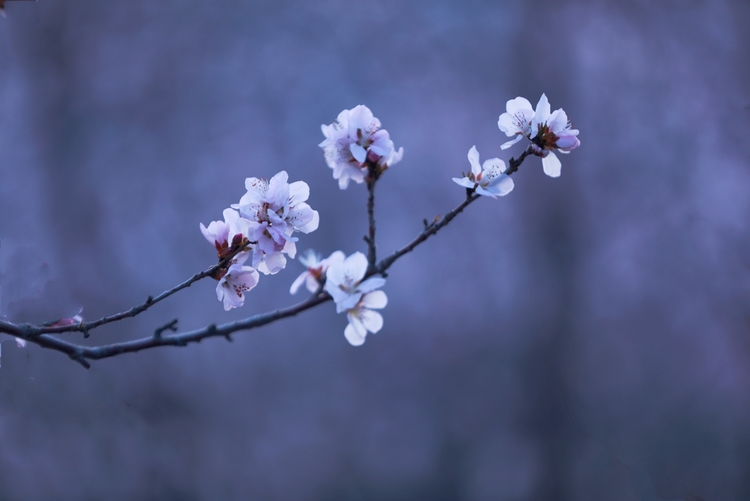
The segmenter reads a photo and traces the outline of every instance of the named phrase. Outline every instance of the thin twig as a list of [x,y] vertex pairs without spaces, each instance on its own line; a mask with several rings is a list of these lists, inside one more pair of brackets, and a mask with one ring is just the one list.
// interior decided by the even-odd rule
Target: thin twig
[[[202,272],[196,274],[187,280],[176,286],[168,290],[163,292],[155,297],[149,295],[144,303],[133,307],[126,311],[88,322],[84,322],[67,326],[45,327],[38,327],[32,330],[31,335],[52,334],[57,334],[69,332],[82,332],[87,333],[94,328],[127,318],[134,317],[148,309],[159,302],[200,280],[213,275],[228,264],[238,254],[247,248],[250,243],[248,242],[234,250],[215,265]],[[0,330],[2,326],[0,323]]]

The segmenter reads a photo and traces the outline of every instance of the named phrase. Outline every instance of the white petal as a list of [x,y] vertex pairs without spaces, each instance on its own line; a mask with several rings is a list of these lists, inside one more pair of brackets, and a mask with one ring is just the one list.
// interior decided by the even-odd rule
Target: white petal
[[353,157],[360,163],[364,163],[367,155],[366,151],[363,147],[356,143],[352,143],[349,147]]
[[461,186],[469,189],[473,189],[476,185],[477,184],[465,177],[463,178],[452,178],[453,181],[457,184]]
[[514,186],[514,182],[508,175],[502,174],[491,186],[486,189],[495,195],[500,196],[505,196],[513,190]]
[[568,119],[566,114],[563,109],[558,109],[552,112],[547,121],[547,124],[551,132],[557,134],[567,128],[568,123]]
[[345,259],[343,263],[345,273],[356,281],[362,280],[367,270],[368,264],[367,259],[362,252],[356,252]]
[[352,346],[361,346],[365,342],[366,330],[363,335],[356,331],[352,324],[348,324],[346,328],[344,333],[347,340]]
[[514,144],[521,140],[524,136],[523,136],[519,134],[515,139],[506,142],[501,145],[501,149],[504,150],[509,148]]
[[360,314],[360,318],[362,323],[368,332],[376,333],[383,328],[383,319],[381,314],[375,311],[364,309]]
[[362,296],[362,293],[356,292],[352,294],[348,294],[340,301],[336,301],[337,313],[341,313],[355,308]]
[[310,278],[310,273],[307,271],[305,271],[297,277],[293,283],[290,288],[290,294],[294,295],[309,276]]
[[580,140],[576,136],[570,135],[561,135],[556,142],[556,147],[565,153],[568,153],[572,150],[580,146]]
[[259,265],[258,269],[266,274],[275,274],[285,267],[286,263],[286,258],[282,253],[278,252],[273,252],[275,253],[266,254],[264,259],[261,264],[263,264],[263,270]]
[[513,116],[509,113],[504,113],[499,116],[498,123],[498,128],[503,132],[509,137],[510,137],[522,131],[516,126],[516,121]]
[[477,194],[490,197],[492,198],[496,198],[496,195],[490,191],[486,189],[481,186],[477,186],[476,191]]
[[536,135],[538,128],[539,124],[545,124],[550,115],[550,105],[547,98],[545,94],[542,94],[536,108],[534,118],[533,116],[531,127],[531,136]]
[[519,111],[532,111],[532,107],[529,101],[524,98],[519,96],[512,100],[507,101],[506,106],[506,112],[512,115],[515,114]]
[[319,223],[319,214],[317,210],[313,210],[313,216],[311,220],[306,224],[302,226],[297,228],[300,232],[307,234],[318,229]]
[[320,284],[317,279],[313,276],[309,274],[306,278],[305,283],[307,289],[310,293],[314,293],[318,291]]
[[357,286],[357,290],[363,293],[371,292],[385,285],[386,280],[381,277],[371,277],[361,283]]
[[295,205],[299,203],[304,202],[309,198],[310,189],[306,182],[302,181],[298,181],[293,183],[290,183],[289,188],[290,205]]
[[547,156],[542,159],[543,169],[546,174],[551,177],[559,177],[561,173],[561,162],[557,157],[554,152],[550,152]]
[[331,265],[336,263],[343,262],[345,259],[345,254],[341,251],[337,250],[332,253],[329,257],[325,259],[326,263],[327,266],[331,266]]
[[477,150],[475,146],[473,146],[469,151],[467,156],[471,166],[472,173],[476,176],[481,172],[481,167],[479,163],[479,155]]
[[373,309],[380,309],[385,307],[388,301],[385,292],[378,290],[366,294],[363,296],[360,303],[363,307]]

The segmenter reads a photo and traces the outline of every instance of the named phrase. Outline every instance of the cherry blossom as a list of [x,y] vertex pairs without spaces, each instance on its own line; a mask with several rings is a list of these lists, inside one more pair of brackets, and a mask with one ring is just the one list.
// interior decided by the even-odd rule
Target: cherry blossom
[[501,145],[501,149],[506,149],[522,139],[524,137],[529,137],[531,129],[531,122],[534,116],[534,112],[529,101],[521,96],[506,102],[506,113],[501,114],[498,121],[498,128],[509,137],[517,136],[515,138]]
[[286,266],[286,254],[293,259],[296,254],[296,237],[292,237],[293,232],[298,231],[308,233],[316,230],[319,224],[319,214],[306,203],[309,196],[309,187],[305,182],[299,181],[289,184],[287,171],[280,171],[269,180],[252,177],[247,179],[245,184],[247,192],[233,208],[239,209],[240,215],[248,221],[249,241],[254,242],[253,251],[252,266],[265,274],[275,274]]
[[363,280],[368,266],[367,258],[360,252],[356,252],[342,261],[331,264],[326,273],[325,291],[331,296],[336,304],[338,314],[350,310],[356,306],[364,294],[371,292],[383,286],[386,280],[381,277],[373,277]]
[[469,189],[474,189],[477,194],[497,198],[497,196],[505,196],[513,190],[514,186],[514,182],[508,175],[504,174],[506,167],[504,162],[497,158],[487,159],[480,167],[479,160],[479,153],[474,145],[468,152],[468,157],[471,167],[471,171],[462,178],[453,178],[453,181],[462,186]]
[[327,269],[333,264],[343,262],[345,258],[344,252],[336,251],[327,258],[323,259],[311,249],[306,253],[300,256],[299,261],[308,269],[297,277],[290,288],[290,293],[295,294],[304,282],[308,292],[315,293],[320,288],[321,284],[325,282]]
[[333,169],[333,177],[338,180],[340,189],[347,189],[350,179],[358,184],[363,182],[367,173],[367,162],[377,165],[381,172],[400,161],[403,155],[403,147],[396,151],[393,142],[385,129],[381,129],[380,121],[374,117],[370,109],[362,104],[350,110],[343,110],[338,116],[335,122],[329,125],[321,125],[321,129],[326,138],[319,145],[324,151],[327,164]]
[[239,307],[244,304],[244,293],[252,289],[257,285],[259,278],[259,274],[254,268],[237,263],[233,263],[226,271],[219,281],[216,288],[217,298],[221,301],[223,301],[224,309],[228,311],[233,308]]
[[387,296],[383,291],[377,290],[363,295],[355,307],[347,310],[347,318],[349,322],[344,332],[346,338],[352,346],[358,346],[362,345],[368,332],[377,333],[383,327],[383,319],[380,313],[372,310],[384,308],[387,304]]
[[578,129],[573,129],[564,110],[560,109],[550,112],[551,108],[546,95],[543,93],[535,109],[531,111],[529,101],[520,97],[507,102],[507,112],[500,116],[498,123],[499,128],[509,136],[518,135],[515,139],[503,144],[501,148],[506,149],[525,135],[532,143],[531,147],[534,154],[541,157],[544,171],[549,177],[560,177],[561,163],[552,149],[556,149],[562,153],[568,153],[580,145]]
[[[200,227],[201,231],[206,239],[215,246],[220,260],[227,256],[235,249],[244,243],[249,233],[249,221],[241,217],[235,210],[228,208],[223,211],[224,221],[212,221],[207,228],[201,222]],[[249,253],[243,251],[234,258],[233,262],[243,262],[249,257]]]

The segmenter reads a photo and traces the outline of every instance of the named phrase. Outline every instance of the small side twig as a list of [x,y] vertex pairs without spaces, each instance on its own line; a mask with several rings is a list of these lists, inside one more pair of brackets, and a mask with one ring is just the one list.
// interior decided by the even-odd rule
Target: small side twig
[[169,330],[172,332],[177,332],[177,327],[178,319],[176,318],[166,324],[155,329],[153,337],[159,339],[157,338],[161,338],[162,334],[165,330]]

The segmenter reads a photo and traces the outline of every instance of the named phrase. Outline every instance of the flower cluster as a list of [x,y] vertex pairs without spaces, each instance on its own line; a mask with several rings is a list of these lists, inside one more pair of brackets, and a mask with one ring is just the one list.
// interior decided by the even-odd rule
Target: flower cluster
[[[286,255],[294,259],[297,238],[292,236],[295,231],[308,233],[318,228],[319,216],[306,202],[309,195],[309,186],[304,182],[300,181],[289,184],[287,172],[281,171],[270,179],[248,178],[245,183],[247,192],[238,203],[223,211],[224,221],[214,221],[207,227],[200,223],[201,231],[207,240],[215,246],[221,261],[234,254],[233,258],[213,276],[219,281],[216,290],[218,299],[223,302],[225,310],[244,305],[244,293],[255,287],[259,279],[258,270],[264,274],[275,274],[286,266]],[[252,255],[251,266],[243,265]]]
[[368,267],[367,258],[360,252],[356,252],[347,258],[330,264],[327,269],[324,289],[333,299],[336,304],[337,313],[346,312],[349,323],[344,332],[346,339],[354,346],[362,345],[368,332],[377,333],[383,325],[382,315],[374,310],[384,308],[387,303],[387,296],[383,291],[377,290],[385,284],[385,279],[381,277],[372,277],[364,279]]
[[[248,178],[245,184],[247,191],[240,201],[224,211],[224,221],[215,221],[200,228],[207,240],[215,246],[222,266],[214,275],[219,282],[215,291],[227,310],[244,304],[244,294],[257,285],[260,272],[267,275],[277,273],[286,266],[286,257],[295,258],[297,238],[292,235],[297,231],[308,233],[318,228],[319,216],[306,202],[309,196],[309,186],[303,181],[288,183],[288,174],[283,170],[270,179]],[[310,250],[299,259],[307,269],[291,284],[290,293],[295,295],[303,285],[313,294],[327,293],[334,300],[338,313],[346,313],[348,321],[344,336],[354,346],[362,345],[368,333],[377,333],[383,327],[383,318],[376,310],[385,308],[388,296],[380,289],[385,283],[384,277],[367,276],[368,260],[363,253],[357,252],[347,257],[339,250],[324,258]],[[389,134],[366,106],[360,105],[341,112],[332,124],[320,126],[326,139],[318,145],[324,150],[325,159],[341,189],[346,189],[350,181],[374,183],[384,171],[402,159],[403,147],[396,151]],[[509,137],[515,137],[500,147],[505,150],[525,137],[531,141],[530,153],[542,157],[545,174],[554,177],[559,176],[561,165],[552,149],[567,153],[579,146],[578,130],[572,128],[564,111],[559,109],[551,113],[547,97],[543,94],[534,110],[526,98],[518,97],[507,102],[506,112],[499,117],[498,126]],[[452,178],[455,183],[476,194],[494,198],[507,195],[515,188],[504,161],[497,158],[486,160],[481,165],[477,148],[473,145],[467,154],[471,169],[460,178]],[[515,171],[518,167],[519,161],[512,165]]]
[[502,145],[501,149],[506,149],[525,137],[531,141],[533,154],[542,157],[543,171],[550,177],[560,177],[561,163],[552,150],[557,149],[562,153],[568,153],[580,145],[580,140],[576,137],[579,133],[578,129],[573,129],[563,108],[550,113],[551,108],[546,95],[542,94],[535,111],[527,99],[520,97],[507,101],[506,112],[499,116],[498,128],[509,137],[517,136]]
[[393,142],[385,129],[381,129],[380,121],[374,117],[370,109],[363,105],[359,105],[350,110],[343,110],[338,116],[335,122],[329,125],[321,125],[322,131],[326,138],[319,145],[324,151],[327,164],[333,171],[333,177],[338,180],[340,189],[347,189],[350,180],[360,184],[365,180],[369,167],[373,168],[377,176],[389,167],[399,162],[403,155],[403,147],[396,151]]

